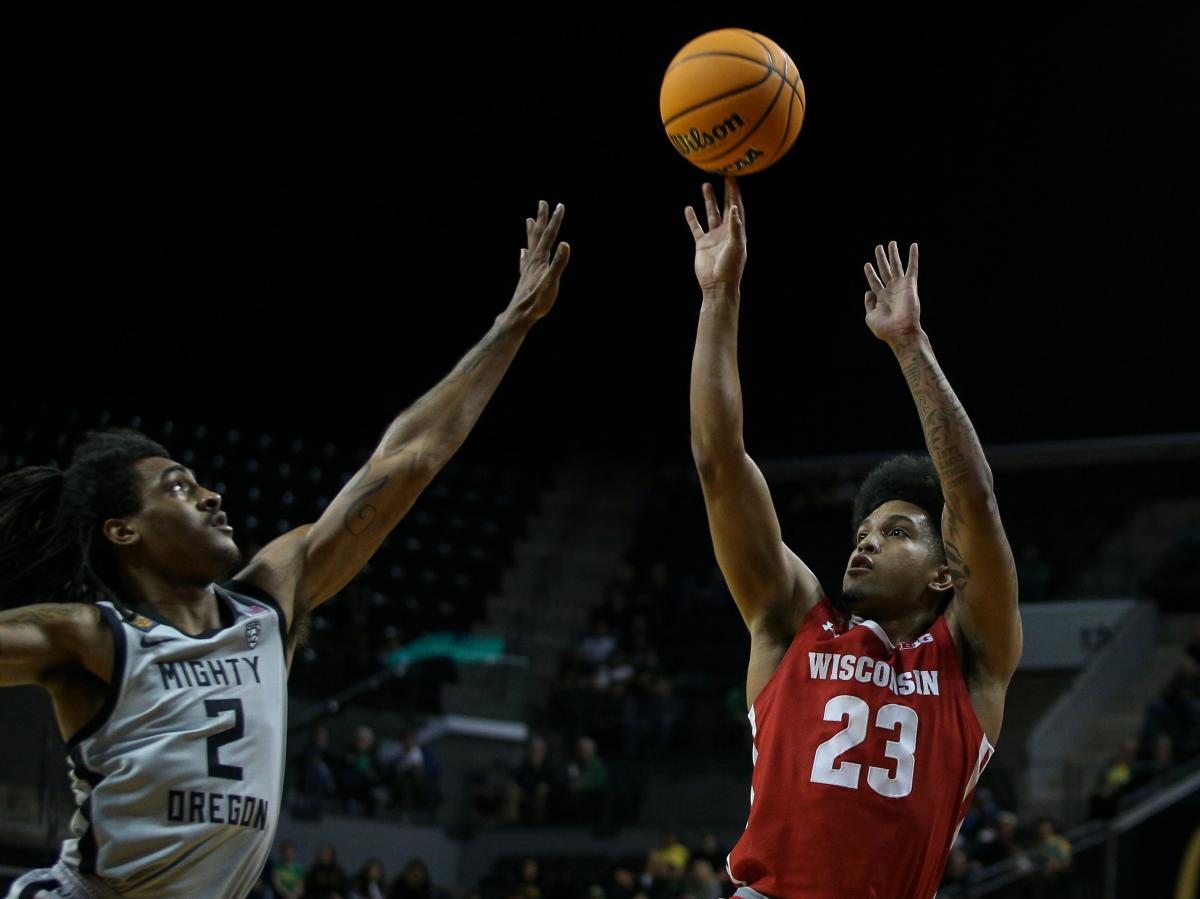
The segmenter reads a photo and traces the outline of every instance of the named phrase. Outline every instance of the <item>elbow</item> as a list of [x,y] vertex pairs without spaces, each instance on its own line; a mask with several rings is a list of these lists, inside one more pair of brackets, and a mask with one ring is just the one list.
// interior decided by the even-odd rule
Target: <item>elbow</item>
[[453,456],[457,448],[421,439],[406,442],[386,453],[377,451],[372,461],[386,468],[402,472],[407,479],[431,481]]
[[952,495],[956,505],[964,510],[977,514],[996,514],[998,510],[990,467],[984,464],[983,469],[952,481],[951,489],[944,491],[948,497]]
[[692,455],[695,466],[702,479],[707,480],[714,476],[734,458],[739,457],[744,453],[744,449],[739,445],[733,444],[725,445],[699,440],[694,437],[691,443]]

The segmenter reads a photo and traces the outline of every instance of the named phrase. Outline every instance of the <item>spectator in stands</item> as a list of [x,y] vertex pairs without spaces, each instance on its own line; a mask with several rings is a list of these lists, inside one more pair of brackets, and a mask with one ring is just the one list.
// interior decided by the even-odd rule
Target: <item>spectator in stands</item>
[[684,896],[688,899],[721,899],[724,895],[722,882],[717,876],[712,865],[706,858],[696,858],[692,863],[684,882]]
[[359,811],[369,817],[375,814],[377,801],[375,792],[381,781],[376,755],[374,730],[363,725],[355,728],[350,746],[345,755],[342,772],[341,795],[345,807],[349,810]]
[[996,817],[1000,810],[990,789],[985,787],[980,787],[976,792],[971,805],[961,825],[960,832],[964,837],[974,840],[985,830],[995,829]]
[[306,875],[303,894],[306,899],[347,899],[347,879],[344,871],[337,861],[335,848],[328,844],[322,844],[318,850],[317,859]]
[[534,735],[530,738],[520,765],[513,771],[508,793],[509,797],[508,812],[505,817],[510,822],[518,821],[528,824],[544,824],[549,818],[555,793],[558,786],[559,778],[549,759],[546,741],[542,737]]
[[540,871],[537,861],[532,858],[525,858],[522,863],[518,884],[513,893],[521,899],[542,899],[543,894],[540,884]]
[[395,880],[388,894],[387,899],[433,899],[441,894],[432,883],[426,863],[417,856],[408,861],[400,876]]
[[652,751],[660,753],[671,747],[675,729],[682,714],[681,704],[675,696],[671,680],[664,676],[658,676],[654,681],[643,703],[643,719],[650,736],[650,746]]
[[1175,756],[1174,741],[1169,733],[1161,733],[1153,740],[1149,760],[1138,767],[1132,787],[1137,788],[1152,782],[1159,777],[1169,772],[1177,760]]
[[612,871],[610,880],[605,891],[607,899],[645,899],[645,895],[639,887],[638,879],[634,871],[627,867],[619,866]]
[[1118,754],[1107,762],[1102,769],[1097,785],[1091,797],[1091,815],[1095,817],[1110,817],[1115,813],[1119,799],[1130,787],[1133,782],[1137,764],[1138,741],[1131,737],[1124,740]]
[[982,828],[978,834],[979,847],[976,853],[977,860],[985,867],[995,864],[1006,859],[1023,857],[1017,839],[1019,819],[1016,814],[1009,811],[1001,811],[996,814],[996,824],[994,828]]
[[272,866],[271,879],[271,885],[277,899],[299,899],[304,893],[304,887],[305,875],[302,867],[296,860],[296,848],[294,842],[285,839],[281,844],[279,857]]
[[1038,823],[1037,830],[1038,838],[1029,855],[1037,871],[1035,878],[1034,899],[1048,899],[1059,896],[1063,887],[1068,881],[1068,873],[1071,865],[1072,851],[1069,841],[1059,833],[1053,820],[1049,818],[1041,818]]
[[386,899],[387,886],[384,867],[379,859],[370,859],[357,874],[350,889],[349,899]]
[[597,753],[596,742],[585,735],[578,740],[575,756],[568,766],[566,773],[566,785],[571,808],[571,819],[579,821],[597,822],[603,820],[607,812],[607,802],[609,783],[607,766]]
[[636,672],[633,666],[619,649],[613,651],[605,661],[596,668],[592,680],[593,689],[599,692],[611,691],[615,688],[621,688],[633,680]]
[[972,872],[972,864],[966,851],[960,844],[956,844],[950,854],[940,887],[938,895],[941,896],[943,889],[953,895],[962,895],[962,889],[968,885]]
[[410,816],[413,811],[430,807],[432,796],[432,785],[430,779],[426,752],[419,742],[417,732],[411,728],[404,733],[401,750],[394,762],[393,775],[393,789],[396,805],[404,816]]
[[1176,756],[1175,761],[1180,761],[1200,751],[1200,666],[1190,654],[1184,655],[1177,670],[1162,695],[1147,707],[1142,741],[1153,748],[1161,735],[1168,735],[1173,745]]
[[687,867],[690,857],[690,851],[678,838],[675,832],[671,830],[662,830],[659,845],[650,851],[647,858],[647,868],[662,870],[670,866],[682,872]]
[[299,770],[298,787],[299,794],[319,809],[329,800],[335,799],[337,792],[337,784],[329,746],[330,736],[328,728],[324,725],[316,725],[310,741],[301,754],[298,766]]
[[606,661],[615,648],[617,642],[615,636],[611,633],[608,620],[602,615],[593,616],[591,632],[580,641],[577,650],[580,659],[592,669],[596,669]]

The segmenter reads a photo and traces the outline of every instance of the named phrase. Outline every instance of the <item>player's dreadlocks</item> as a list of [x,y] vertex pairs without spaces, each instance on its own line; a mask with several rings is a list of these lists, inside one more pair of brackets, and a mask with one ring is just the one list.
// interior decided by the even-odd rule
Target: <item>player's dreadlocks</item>
[[111,600],[126,618],[132,615],[110,586],[119,582],[115,551],[99,530],[105,519],[135,514],[142,505],[134,464],[143,458],[170,456],[164,447],[134,431],[123,429],[88,432],[76,449],[66,470],[30,465],[0,478],[0,609],[35,602]]

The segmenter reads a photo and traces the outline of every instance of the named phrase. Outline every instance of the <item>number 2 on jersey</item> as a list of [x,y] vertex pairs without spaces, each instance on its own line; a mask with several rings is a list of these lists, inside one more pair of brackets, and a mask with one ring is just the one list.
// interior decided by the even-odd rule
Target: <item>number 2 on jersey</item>
[[221,746],[237,741],[244,736],[244,713],[241,699],[211,699],[204,702],[206,715],[211,718],[220,716],[224,712],[234,711],[234,722],[226,729],[207,737],[208,776],[236,780],[243,780],[243,767],[227,765],[220,762],[219,751]]
[[[848,719],[845,728],[818,746],[814,756],[810,781],[853,789],[859,789],[861,767],[859,763],[837,761],[840,756],[866,739],[870,708],[866,702],[856,696],[840,695],[829,700],[824,709],[824,720],[835,722]],[[887,741],[884,754],[896,762],[895,776],[887,768],[868,766],[867,782],[874,791],[887,798],[901,798],[911,793],[919,716],[911,707],[889,703],[878,710],[874,726],[890,731],[900,728],[896,740]]]

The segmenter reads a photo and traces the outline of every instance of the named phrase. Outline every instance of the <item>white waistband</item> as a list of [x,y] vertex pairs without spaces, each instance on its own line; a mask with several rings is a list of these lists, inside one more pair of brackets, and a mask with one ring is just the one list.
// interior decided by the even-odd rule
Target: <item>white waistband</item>
[[58,860],[51,869],[53,877],[61,883],[60,891],[74,899],[122,899],[121,895],[96,878],[85,875],[75,868]]

